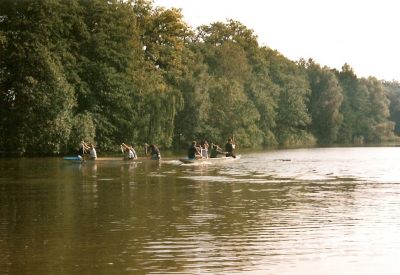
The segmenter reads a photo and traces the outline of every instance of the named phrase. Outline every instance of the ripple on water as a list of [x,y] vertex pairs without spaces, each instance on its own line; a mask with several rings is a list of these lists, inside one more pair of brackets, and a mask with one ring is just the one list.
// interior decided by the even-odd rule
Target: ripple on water
[[[400,180],[399,168],[400,148],[391,149],[361,148],[285,150],[244,156],[239,161],[217,166],[207,165],[196,167],[179,165],[133,166],[134,173],[127,173],[126,165],[100,165],[94,170],[58,166],[52,172],[56,179],[42,171],[37,175],[37,166],[21,169],[21,173],[1,175],[0,198],[3,203],[0,212],[0,269],[12,274],[24,262],[24,269],[37,271],[42,274],[53,273],[42,261],[60,263],[65,273],[96,273],[119,274],[129,272],[136,274],[386,274],[395,274],[400,268],[397,257],[400,250]],[[156,181],[150,177],[161,175]]]

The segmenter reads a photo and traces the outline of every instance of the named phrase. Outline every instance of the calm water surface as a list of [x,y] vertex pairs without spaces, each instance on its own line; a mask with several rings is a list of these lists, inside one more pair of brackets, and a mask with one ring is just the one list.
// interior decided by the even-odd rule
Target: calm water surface
[[0,274],[400,274],[400,147],[381,147],[377,148],[341,148],[284,150],[242,155],[239,160],[217,164],[184,165],[171,158],[160,163],[148,161],[134,163],[112,160],[83,164],[71,163],[58,159],[0,159]]

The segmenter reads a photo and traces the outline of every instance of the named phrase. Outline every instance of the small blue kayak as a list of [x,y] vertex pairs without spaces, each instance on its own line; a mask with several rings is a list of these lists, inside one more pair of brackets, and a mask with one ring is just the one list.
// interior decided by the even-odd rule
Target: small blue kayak
[[79,155],[77,156],[75,156],[63,157],[63,160],[72,161],[83,161],[83,158]]

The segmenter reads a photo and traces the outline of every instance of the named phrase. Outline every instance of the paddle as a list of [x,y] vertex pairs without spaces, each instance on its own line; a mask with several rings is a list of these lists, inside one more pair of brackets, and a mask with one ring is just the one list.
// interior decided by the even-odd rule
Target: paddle
[[86,145],[84,141],[84,140],[81,141],[82,151],[82,161],[85,161]]
[[233,152],[236,148],[234,147],[236,147],[235,142],[235,138],[233,134],[232,137],[232,150],[231,157],[236,158],[236,157],[233,153]]

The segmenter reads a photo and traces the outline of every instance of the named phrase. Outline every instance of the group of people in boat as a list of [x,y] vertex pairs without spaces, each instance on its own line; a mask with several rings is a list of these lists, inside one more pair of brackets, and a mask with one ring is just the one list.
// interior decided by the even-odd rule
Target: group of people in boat
[[[188,159],[216,158],[220,155],[224,155],[227,157],[236,157],[234,153],[235,145],[232,138],[229,138],[225,146],[225,151],[222,151],[222,149],[219,145],[214,143],[208,144],[208,142],[204,141],[198,144],[196,141],[192,141],[192,142],[188,149]],[[89,155],[89,159],[93,160],[97,159],[97,153],[94,144],[88,142],[82,141],[80,147],[79,154],[83,159],[85,155]],[[146,142],[144,145],[144,152],[147,157],[152,160],[161,160],[161,154],[159,148],[154,144],[148,145]],[[133,145],[129,145],[122,143],[120,147],[124,155],[124,160],[134,160],[138,158],[138,155]]]
[[225,145],[225,151],[222,151],[222,148],[217,144],[212,143],[210,144],[209,145],[207,141],[204,141],[199,144],[198,145],[197,141],[192,141],[192,142],[188,149],[187,155],[189,160],[208,158],[217,158],[219,154],[224,155],[227,157],[231,157],[235,158],[236,157],[234,153],[235,147],[235,145],[232,138],[228,138],[227,143]]
[[[93,160],[97,159],[97,153],[94,144],[83,141],[82,140],[81,145],[79,150],[79,154],[83,159],[85,155],[89,155],[89,159]],[[144,149],[145,155],[149,157],[152,160],[160,160],[161,158],[161,154],[159,148],[154,144],[148,145],[146,142],[144,145]],[[127,160],[134,160],[138,158],[138,153],[137,155],[136,151],[132,145],[128,145],[124,143],[122,143],[120,147],[124,155],[124,159]]]
[[[154,160],[160,160],[161,158],[161,154],[159,148],[154,144],[148,145],[146,142],[144,145],[144,151],[145,155],[149,157],[149,159]],[[121,148],[124,153],[124,159],[127,160],[133,160],[138,158],[138,156],[133,146],[122,143]]]

